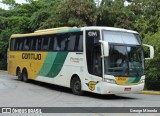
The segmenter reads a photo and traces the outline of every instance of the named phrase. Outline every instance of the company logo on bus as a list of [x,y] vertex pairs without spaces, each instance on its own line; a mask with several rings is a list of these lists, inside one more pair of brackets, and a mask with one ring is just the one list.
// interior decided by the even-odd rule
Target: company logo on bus
[[97,37],[97,35],[98,37],[97,32],[88,32],[88,36],[93,37]]
[[78,62],[83,61],[83,58],[75,58],[71,57],[70,60],[71,62],[80,63]]
[[35,60],[41,60],[41,54],[28,53],[22,53],[22,59],[26,59]]
[[95,87],[98,82],[90,81],[91,82],[87,83],[86,84],[92,92],[93,91],[95,90]]

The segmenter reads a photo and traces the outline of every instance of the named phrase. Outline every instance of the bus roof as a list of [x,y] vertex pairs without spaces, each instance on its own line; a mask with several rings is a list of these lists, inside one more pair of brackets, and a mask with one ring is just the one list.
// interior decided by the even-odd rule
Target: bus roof
[[132,33],[136,33],[136,34],[139,32],[134,31],[121,28],[110,27],[94,26],[89,26],[87,27],[63,27],[55,28],[40,30],[38,30],[32,33],[22,34],[15,34],[11,35],[11,38],[27,37],[31,36],[46,35],[51,34],[62,33],[73,32],[77,32],[85,30],[102,30],[117,31]]
[[115,31],[119,31],[123,32],[134,33],[138,34],[138,32],[131,30],[129,30],[121,28],[110,27],[98,26],[90,26],[88,27],[82,27],[83,30],[102,30]]
[[57,28],[46,29],[40,30],[35,31],[35,33],[38,33],[50,31],[55,31],[62,30],[71,29],[73,27],[59,27]]
[[60,28],[55,28],[40,30],[38,30],[32,33],[22,34],[12,34],[11,37],[12,38],[29,37],[31,36],[46,35],[60,33],[74,32],[78,32],[81,31],[81,28],[73,27],[58,27]]

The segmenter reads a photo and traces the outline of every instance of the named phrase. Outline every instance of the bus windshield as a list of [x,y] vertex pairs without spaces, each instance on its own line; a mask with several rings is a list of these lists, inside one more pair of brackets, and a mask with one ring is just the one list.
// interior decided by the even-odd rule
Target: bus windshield
[[110,44],[109,56],[105,58],[105,74],[109,75],[120,76],[134,76],[138,77],[144,75],[144,66],[143,55],[143,51],[141,46],[134,46],[120,45],[116,45]]
[[104,58],[105,66],[105,74],[109,75],[122,76],[140,76],[144,75],[144,61],[143,50],[141,46],[141,42],[138,33],[134,33],[118,31],[108,31],[104,30],[103,33],[103,40],[108,42],[109,44],[109,56]]

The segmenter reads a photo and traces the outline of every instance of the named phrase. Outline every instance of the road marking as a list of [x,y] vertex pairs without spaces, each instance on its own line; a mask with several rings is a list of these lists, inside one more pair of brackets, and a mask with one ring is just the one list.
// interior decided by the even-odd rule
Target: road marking
[[141,91],[140,94],[149,94],[156,95],[160,95],[160,92],[158,91]]
[[6,70],[0,70],[0,72],[9,72]]

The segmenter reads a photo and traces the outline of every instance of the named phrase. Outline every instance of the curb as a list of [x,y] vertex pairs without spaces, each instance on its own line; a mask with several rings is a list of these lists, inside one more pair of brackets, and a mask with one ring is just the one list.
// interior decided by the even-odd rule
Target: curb
[[160,92],[158,91],[141,91],[140,94],[145,94],[156,95],[160,95]]

